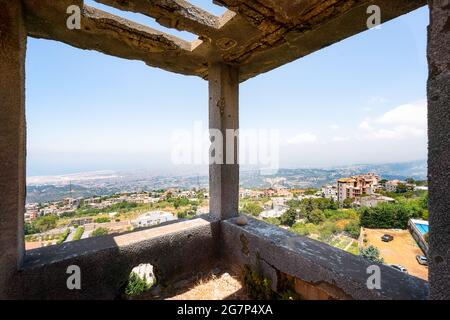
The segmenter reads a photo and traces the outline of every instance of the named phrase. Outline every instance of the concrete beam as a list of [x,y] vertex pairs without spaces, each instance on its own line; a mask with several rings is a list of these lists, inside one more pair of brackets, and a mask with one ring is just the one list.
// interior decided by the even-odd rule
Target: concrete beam
[[[193,52],[191,43],[178,38],[91,7],[83,5],[83,1],[79,0],[23,0],[26,17],[26,24],[29,37],[56,40],[81,49],[94,50],[113,56],[127,59],[144,61],[147,65],[178,73],[188,75],[204,76],[207,70],[207,59]],[[81,10],[81,29],[71,30],[67,28],[67,20],[70,16],[67,12],[67,8],[72,5],[77,5]]]
[[[368,30],[367,23],[368,16],[367,9],[369,5],[378,5],[381,10],[382,24],[427,4],[427,0],[395,0],[321,1],[314,0],[302,1],[282,0],[278,1],[268,0],[217,0],[223,4],[235,11],[260,31],[259,37],[254,37],[251,43],[246,43],[241,39],[235,39],[238,43],[234,49],[223,53],[223,58],[227,63],[240,63],[240,80],[244,81],[263,73],[267,72],[352,36]],[[232,28],[232,21],[228,27]]]
[[114,7],[118,9],[143,14],[156,19],[157,22],[166,27],[178,29],[178,30],[191,32],[198,35],[205,36],[210,38],[214,36],[220,24],[220,19],[204,10],[183,0],[156,0],[152,1],[142,0],[131,0],[127,1],[117,0],[94,0],[97,2]]
[[211,161],[209,171],[210,195],[210,212],[218,218],[223,219],[234,217],[238,215],[239,188],[238,140],[233,134],[239,129],[239,71],[238,67],[217,63],[219,64],[212,64],[209,69],[209,128],[214,132],[220,134],[220,139],[223,145],[218,145],[219,140],[218,134],[212,143],[220,148],[212,148],[210,152]]
[[25,65],[26,33],[21,1],[0,0],[0,132],[0,248],[0,299],[10,297],[9,292],[15,284],[10,279],[22,264],[24,252],[24,221],[26,176],[25,171],[26,143],[25,134],[26,130],[25,119]]
[[432,0],[430,4],[430,25],[428,29],[428,55],[429,71],[428,88],[429,154],[428,165],[429,175],[428,179],[429,183],[430,233],[429,242],[430,271],[429,275],[431,299],[450,299],[450,198],[447,193],[450,186],[450,0]]

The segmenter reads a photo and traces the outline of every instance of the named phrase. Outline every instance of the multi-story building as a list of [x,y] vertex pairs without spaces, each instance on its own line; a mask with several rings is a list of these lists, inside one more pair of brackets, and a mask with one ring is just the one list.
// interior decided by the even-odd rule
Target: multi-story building
[[368,174],[355,176],[348,178],[338,179],[338,201],[342,203],[346,199],[352,199],[359,198],[365,195],[373,195],[378,187],[378,183],[381,178],[377,175],[370,173]]
[[388,192],[396,192],[400,184],[406,184],[406,182],[404,182],[397,180],[390,180],[392,181],[387,181],[385,184],[385,190]]
[[331,199],[336,201],[338,196],[338,191],[336,186],[332,185],[326,185],[322,187],[322,192],[324,197],[328,199]]

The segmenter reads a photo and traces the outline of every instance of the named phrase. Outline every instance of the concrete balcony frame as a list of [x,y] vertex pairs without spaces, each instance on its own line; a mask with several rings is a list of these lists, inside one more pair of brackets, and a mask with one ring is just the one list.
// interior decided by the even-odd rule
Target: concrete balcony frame
[[[112,235],[36,250],[26,254],[24,249],[23,220],[26,190],[25,56],[27,36],[57,40],[82,49],[91,49],[128,59],[139,59],[150,65],[174,72],[199,76],[210,81],[209,113],[210,127],[221,131],[239,128],[239,83],[362,31],[366,29],[364,13],[369,1],[340,0],[332,7],[307,0],[282,1],[275,8],[271,0],[233,1],[215,1],[232,9],[222,17],[214,17],[183,0],[155,1],[155,6],[146,7],[143,0],[126,1],[130,6],[119,9],[141,12],[156,18],[163,24],[199,34],[199,41],[189,43],[157,31],[85,6],[81,0],[66,1],[30,0],[14,1],[0,0],[0,221],[0,298],[47,299],[111,299],[117,297],[132,267],[141,262],[154,264],[161,281],[167,283],[207,267],[219,260],[242,273],[244,267],[259,270],[272,280],[272,290],[278,290],[286,277],[292,279],[304,298],[349,299],[450,299],[450,199],[447,195],[450,185],[450,3],[445,0],[429,1],[431,21],[428,31],[428,56],[430,71],[428,86],[429,122],[430,238],[430,284],[409,276],[401,276],[381,265],[384,277],[381,291],[369,290],[366,285],[368,263],[362,259],[326,245],[251,219],[246,226],[237,226],[235,220],[238,211],[239,165],[210,164],[211,214],[194,220],[116,236]],[[370,1],[379,5],[385,12],[386,21],[424,5],[425,1],[395,1]],[[82,29],[76,32],[65,29],[66,9],[69,4],[78,4],[82,9]],[[72,291],[66,288],[67,265],[78,264],[84,271],[82,290]],[[123,5],[121,1],[104,0],[98,1],[115,7]]]

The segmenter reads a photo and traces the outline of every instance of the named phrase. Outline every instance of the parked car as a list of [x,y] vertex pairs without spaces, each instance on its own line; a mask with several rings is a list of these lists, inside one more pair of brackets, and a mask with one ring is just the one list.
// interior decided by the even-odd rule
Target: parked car
[[394,240],[394,237],[391,235],[386,234],[382,236],[381,239],[384,242],[390,242]]
[[392,268],[398,271],[408,274],[408,273],[407,269],[400,265],[388,265]]
[[428,266],[428,261],[427,257],[419,255],[418,256],[417,254],[416,259],[420,265]]

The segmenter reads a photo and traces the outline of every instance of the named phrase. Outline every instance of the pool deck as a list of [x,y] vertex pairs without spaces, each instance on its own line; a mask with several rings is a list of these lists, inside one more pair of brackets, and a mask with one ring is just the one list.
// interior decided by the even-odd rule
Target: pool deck
[[[363,232],[367,234],[367,241],[366,246],[372,245],[379,249],[381,257],[383,257],[386,264],[397,264],[401,265],[407,269],[409,274],[428,281],[428,267],[417,264],[416,255],[424,255],[424,254],[408,230],[404,230],[368,229],[364,228]],[[386,243],[381,240],[381,238],[384,234],[388,234],[394,237],[393,241]]]

